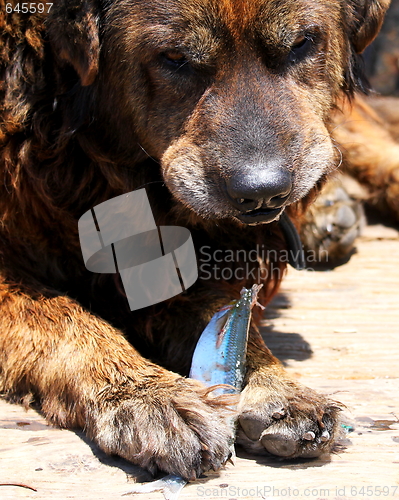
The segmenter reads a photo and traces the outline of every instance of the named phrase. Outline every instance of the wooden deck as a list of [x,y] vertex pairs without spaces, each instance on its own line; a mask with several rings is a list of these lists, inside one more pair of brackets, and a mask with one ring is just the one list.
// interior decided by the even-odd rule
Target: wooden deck
[[[355,424],[355,431],[348,434],[346,451],[322,460],[281,461],[249,456],[239,450],[235,467],[230,465],[218,475],[210,474],[185,488],[180,496],[182,500],[206,498],[289,500],[301,498],[322,500],[399,499],[399,231],[378,226],[368,226],[358,245],[358,252],[346,265],[327,272],[298,272],[290,270],[282,292],[269,309],[263,333],[273,352],[283,360],[291,374],[310,386],[332,396],[347,405],[347,414]],[[28,411],[0,400],[0,500],[25,498],[45,500],[85,499],[94,500],[121,498],[133,481],[150,479],[147,473],[121,459],[107,457],[80,434],[48,427],[42,417],[32,409]],[[147,500],[164,498],[160,493],[133,496]],[[34,491],[20,485],[30,486]]]

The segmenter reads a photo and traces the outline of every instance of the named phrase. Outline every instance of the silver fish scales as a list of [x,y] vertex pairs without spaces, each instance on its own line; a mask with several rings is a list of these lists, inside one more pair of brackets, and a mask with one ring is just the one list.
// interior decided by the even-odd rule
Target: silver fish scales
[[220,384],[232,385],[231,389],[224,388],[223,392],[237,392],[241,391],[245,370],[245,361],[247,344],[252,308],[256,304],[258,292],[262,285],[255,285],[249,290],[244,288],[241,292],[241,298],[222,308],[215,314],[201,335],[194,351],[190,373],[190,377],[200,381],[209,386]]

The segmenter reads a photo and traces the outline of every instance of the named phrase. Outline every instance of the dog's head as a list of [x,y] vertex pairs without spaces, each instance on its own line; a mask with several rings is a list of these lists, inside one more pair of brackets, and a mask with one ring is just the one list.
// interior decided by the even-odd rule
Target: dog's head
[[[137,0],[103,0],[100,10],[89,0],[65,3],[63,15],[55,9],[50,27],[50,37],[62,58],[72,64],[80,76],[83,85],[94,85],[103,116],[123,150],[141,148],[160,162],[166,184],[177,200],[200,216],[207,218],[235,218],[251,224],[276,220],[286,206],[304,197],[318,181],[337,166],[340,158],[327,129],[329,113],[342,92],[352,93],[361,83],[357,72],[356,57],[376,35],[389,2],[384,0],[162,0],[141,2]],[[61,27],[73,6],[76,16]],[[85,23],[90,29],[81,30]]]

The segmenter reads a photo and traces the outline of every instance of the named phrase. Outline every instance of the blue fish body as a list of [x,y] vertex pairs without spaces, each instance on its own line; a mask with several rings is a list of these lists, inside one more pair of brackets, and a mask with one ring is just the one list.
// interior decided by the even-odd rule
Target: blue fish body
[[224,307],[215,314],[201,335],[194,351],[190,373],[190,377],[200,381],[209,386],[220,384],[228,384],[231,388],[221,389],[217,392],[241,392],[245,371],[245,362],[249,328],[252,308],[256,302],[256,299],[260,286],[254,285],[251,290],[243,289],[239,300]]

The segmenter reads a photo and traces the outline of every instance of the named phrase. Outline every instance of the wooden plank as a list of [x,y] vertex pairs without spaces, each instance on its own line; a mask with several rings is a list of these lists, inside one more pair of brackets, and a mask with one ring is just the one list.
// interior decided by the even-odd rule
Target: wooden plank
[[[212,473],[187,486],[182,493],[181,500],[208,498],[289,500],[302,498],[345,500],[370,498],[399,499],[399,299],[399,235],[397,231],[379,226],[368,227],[358,246],[358,253],[345,265],[328,272],[297,272],[290,269],[282,292],[269,307],[262,332],[269,346],[285,363],[288,371],[302,382],[343,402],[347,407],[346,412],[357,428],[348,437],[346,450],[329,458],[291,461],[251,456],[239,449],[235,468],[229,464],[220,474]],[[146,472],[119,458],[108,457],[79,433],[48,427],[38,412],[0,401],[0,483],[19,483],[35,488],[36,492],[21,486],[0,486],[0,498],[6,500],[25,498],[45,500],[85,499],[102,500],[121,497],[135,480],[150,480]],[[162,494],[155,493],[133,498],[162,499]]]

